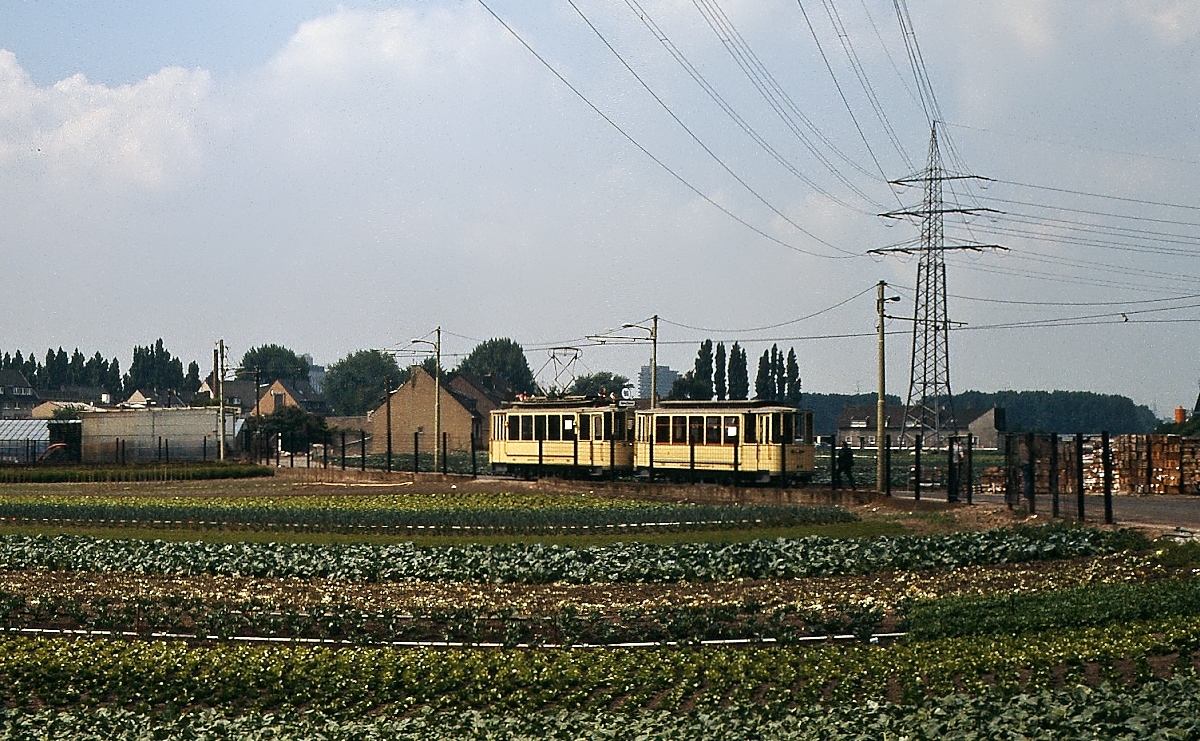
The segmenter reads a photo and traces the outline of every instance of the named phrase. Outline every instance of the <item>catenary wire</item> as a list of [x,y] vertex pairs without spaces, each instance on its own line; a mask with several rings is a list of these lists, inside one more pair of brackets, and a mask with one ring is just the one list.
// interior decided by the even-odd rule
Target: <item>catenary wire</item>
[[651,152],[626,131],[612,118],[605,113],[571,83],[488,5],[484,0],[476,1],[544,66],[562,83],[636,148],[688,189],[730,218],[764,238],[783,247],[807,255],[829,259],[847,259],[859,256],[818,237],[811,237],[816,241],[825,246],[845,254],[838,256],[808,250],[778,238],[755,226],[731,211],[706,194]]

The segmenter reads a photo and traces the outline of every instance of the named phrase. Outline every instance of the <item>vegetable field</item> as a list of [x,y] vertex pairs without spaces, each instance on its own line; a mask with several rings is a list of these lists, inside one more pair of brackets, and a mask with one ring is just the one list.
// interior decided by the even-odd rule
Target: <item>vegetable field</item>
[[[867,737],[1194,738],[1200,734],[1200,557],[1195,549],[1152,542],[1136,532],[1049,525],[872,537],[813,536],[720,542],[721,528],[803,524],[818,531],[879,516],[870,510],[792,505],[698,505],[536,492],[283,496],[271,485],[240,482],[185,496],[26,486],[0,493],[0,513],[16,531],[0,539],[0,738],[455,738],[834,739]],[[236,531],[281,521],[352,533],[355,526],[518,532],[524,540],[502,544],[206,542],[202,521]],[[20,533],[20,522],[180,521],[181,538],[157,539]],[[560,528],[690,528],[689,540],[667,545],[630,539],[597,546],[553,545],[541,539]]]

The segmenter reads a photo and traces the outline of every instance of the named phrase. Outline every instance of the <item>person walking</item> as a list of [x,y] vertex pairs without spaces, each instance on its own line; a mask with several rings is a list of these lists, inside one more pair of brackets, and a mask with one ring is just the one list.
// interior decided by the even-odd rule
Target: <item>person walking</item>
[[843,481],[848,481],[852,490],[856,490],[857,488],[853,473],[854,459],[854,453],[847,441],[843,441],[841,449],[838,452],[837,469]]

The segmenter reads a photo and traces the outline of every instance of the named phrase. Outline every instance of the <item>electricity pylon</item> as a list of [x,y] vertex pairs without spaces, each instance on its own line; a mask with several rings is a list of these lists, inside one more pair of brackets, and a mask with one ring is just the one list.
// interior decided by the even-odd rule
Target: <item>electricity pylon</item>
[[970,243],[949,245],[945,243],[943,216],[950,214],[969,215],[988,212],[997,213],[994,209],[947,206],[943,199],[943,183],[954,180],[983,179],[976,176],[947,173],[943,167],[935,122],[932,126],[927,167],[913,176],[893,181],[892,185],[923,186],[923,200],[919,208],[880,214],[886,218],[920,220],[920,237],[915,244],[871,250],[873,254],[903,253],[919,255],[915,296],[910,381],[901,441],[909,430],[922,435],[924,447],[942,447],[947,436],[958,431],[959,425],[953,414],[948,337],[951,322],[948,317],[946,279],[945,252],[955,250],[1008,249],[999,245]]

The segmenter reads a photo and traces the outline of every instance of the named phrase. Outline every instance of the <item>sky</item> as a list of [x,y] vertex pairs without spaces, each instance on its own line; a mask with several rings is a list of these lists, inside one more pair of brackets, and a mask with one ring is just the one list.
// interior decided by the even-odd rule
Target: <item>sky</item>
[[[906,45],[892,0],[643,0],[530,3],[511,0],[164,2],[46,1],[0,3],[0,310],[0,351],[97,350],[128,365],[132,346],[162,338],[174,354],[207,367],[215,341],[224,339],[235,361],[249,347],[278,342],[327,365],[363,347],[394,350],[405,364],[440,325],[447,367],[481,339],[509,336],[521,343],[544,384],[603,369],[635,377],[650,353],[640,326],[659,315],[659,363],[686,370],[701,339],[741,341],[753,360],[773,343],[796,350],[806,391],[866,392],[875,390],[875,286],[882,279],[901,300],[889,306],[888,391],[908,390],[916,257],[868,251],[913,243],[920,225],[878,214],[920,207],[922,188],[888,185],[926,167],[932,117],[947,172],[988,178],[946,180],[943,196],[950,209],[985,209],[945,217],[946,242],[1008,248],[946,252],[952,389],[1064,389],[1128,395],[1163,416],[1196,402],[1200,321],[1200,134],[1200,6],[1181,0],[915,0],[907,5],[915,47]],[[921,97],[908,53],[915,48],[937,108]]]

